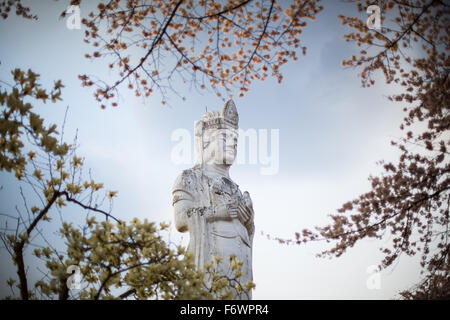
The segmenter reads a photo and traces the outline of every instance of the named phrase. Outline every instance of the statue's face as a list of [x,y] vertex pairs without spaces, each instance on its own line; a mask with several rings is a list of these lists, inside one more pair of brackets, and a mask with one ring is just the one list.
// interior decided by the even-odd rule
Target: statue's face
[[236,130],[230,129],[217,129],[213,130],[208,130],[208,137],[209,143],[205,144],[204,155],[204,161],[208,164],[223,164],[232,165],[236,157],[237,151],[237,145],[238,135]]

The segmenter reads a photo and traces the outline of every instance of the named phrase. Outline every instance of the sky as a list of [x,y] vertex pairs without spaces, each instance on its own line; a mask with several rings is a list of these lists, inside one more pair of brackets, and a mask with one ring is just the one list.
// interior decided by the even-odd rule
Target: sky
[[[323,226],[342,204],[369,190],[368,176],[379,173],[378,159],[395,160],[398,155],[388,142],[401,136],[399,125],[403,116],[400,105],[387,101],[386,96],[396,90],[391,86],[387,87],[380,76],[374,88],[362,88],[357,69],[341,68],[340,61],[357,52],[357,48],[341,39],[346,30],[336,16],[343,12],[365,17],[366,13],[358,13],[351,4],[324,0],[325,9],[303,32],[301,42],[308,47],[307,55],[280,68],[285,78],[278,85],[275,78],[253,83],[249,92],[242,98],[234,99],[239,113],[241,129],[278,133],[278,169],[270,175],[262,174],[265,165],[259,156],[256,164],[234,164],[230,171],[231,177],[243,191],[248,190],[254,203],[256,229],[253,247],[254,299],[392,299],[400,291],[408,288],[420,279],[418,259],[403,256],[395,266],[376,275],[370,272],[382,259],[378,247],[390,239],[362,241],[338,259],[319,259],[314,255],[329,247],[326,243],[316,243],[303,246],[286,246],[268,238],[261,233],[292,239],[295,232],[316,226]],[[30,21],[12,16],[5,21],[0,20],[0,72],[2,80],[9,79],[9,71],[15,68],[31,69],[41,75],[41,82],[47,87],[60,78],[65,86],[61,102],[39,106],[38,112],[50,123],[62,124],[67,105],[69,107],[64,132],[69,142],[77,132],[79,147],[77,153],[85,158],[85,167],[90,169],[96,181],[103,182],[108,189],[120,191],[115,201],[113,215],[128,221],[134,218],[172,222],[171,190],[173,183],[182,170],[192,167],[194,163],[175,163],[172,153],[178,142],[172,140],[173,133],[180,129],[190,134],[193,153],[193,124],[207,110],[221,110],[224,102],[210,92],[198,92],[187,87],[179,89],[186,92],[186,102],[172,96],[169,106],[164,107],[157,98],[144,100],[134,97],[130,90],[123,88],[119,107],[101,110],[89,89],[82,88],[77,74],[90,73],[108,78],[107,65],[99,60],[92,62],[84,58],[84,54],[91,51],[83,41],[83,29],[67,29],[65,20],[57,18],[67,6],[67,1],[42,0],[31,4],[40,21]],[[11,212],[20,200],[18,185],[8,174],[0,173],[0,212]],[[14,271],[5,250],[0,250],[0,296],[8,294],[5,281]],[[170,240],[187,245],[189,234],[180,234],[172,227]],[[81,3],[81,17],[86,16],[92,4]],[[379,279],[379,286],[367,285],[375,276]],[[51,234],[58,228],[48,225]],[[38,276],[32,265],[29,272]]]

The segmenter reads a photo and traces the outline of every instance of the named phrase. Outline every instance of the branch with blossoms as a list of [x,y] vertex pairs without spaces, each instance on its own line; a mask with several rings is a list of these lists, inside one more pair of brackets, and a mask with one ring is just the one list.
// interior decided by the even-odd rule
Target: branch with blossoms
[[[384,255],[379,267],[386,268],[399,259],[403,253],[409,256],[420,255],[422,271],[428,274],[416,287],[401,293],[404,298],[445,297],[445,290],[450,285],[448,253],[450,249],[449,237],[450,173],[449,140],[450,120],[450,83],[449,79],[450,63],[449,5],[440,0],[398,1],[387,0],[379,2],[384,16],[381,30],[370,30],[359,17],[339,16],[343,24],[355,31],[346,34],[344,38],[362,48],[359,57],[353,56],[343,61],[343,65],[362,69],[360,75],[363,87],[374,85],[373,73],[381,70],[388,84],[398,84],[397,93],[388,97],[390,101],[401,103],[406,116],[399,125],[406,135],[391,142],[401,153],[397,162],[379,161],[384,171],[378,176],[369,176],[371,187],[369,191],[343,204],[336,214],[330,215],[330,224],[314,229],[305,229],[295,234],[295,238],[287,239],[269,236],[284,244],[302,244],[314,241],[322,241],[334,244],[320,253],[318,257],[338,257],[364,239],[373,238],[380,240],[385,237],[389,239],[379,248]],[[372,1],[364,0],[354,0],[359,12],[365,12]]]
[[92,12],[81,22],[86,26],[85,41],[95,47],[94,52],[86,54],[87,58],[109,61],[109,68],[118,75],[117,79],[109,84],[91,75],[79,75],[83,85],[96,87],[95,98],[105,107],[106,100],[112,101],[111,106],[117,106],[118,87],[125,85],[137,95],[147,97],[156,92],[160,94],[164,105],[167,101],[169,92],[179,95],[179,84],[184,83],[198,89],[211,88],[219,98],[225,95],[232,96],[236,90],[241,98],[254,80],[264,80],[270,75],[282,81],[280,67],[290,60],[297,60],[297,49],[301,49],[304,55],[307,47],[300,45],[300,34],[307,24],[306,19],[314,20],[318,12],[322,9],[317,0],[295,0],[289,4],[276,0],[243,0],[209,1],[200,0],[156,1],[129,0],[101,2],[96,12]]

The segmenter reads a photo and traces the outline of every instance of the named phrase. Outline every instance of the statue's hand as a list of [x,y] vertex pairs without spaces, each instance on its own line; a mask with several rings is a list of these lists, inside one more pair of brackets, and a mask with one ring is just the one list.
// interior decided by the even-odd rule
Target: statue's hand
[[239,220],[244,224],[245,224],[250,220],[252,216],[252,212],[248,206],[246,204],[240,203],[239,206]]
[[250,207],[249,207],[247,202],[241,202],[241,201],[237,203],[232,203],[228,204],[227,209],[229,216],[233,219],[238,219],[242,224],[246,224],[252,217],[253,215],[253,211],[250,205]]
[[214,210],[209,210],[208,212],[209,214],[205,216],[207,219],[220,220],[228,220],[231,218],[237,218],[237,213],[236,209],[233,204],[223,203],[225,204],[220,204],[216,206],[215,206]]
[[236,219],[239,218],[239,212],[240,210],[238,205],[236,204],[231,204],[229,205],[228,206],[228,212],[229,214],[232,219]]
[[228,207],[228,212],[229,216],[233,219],[237,219],[243,224],[247,223],[250,218],[251,218],[252,214],[248,207],[244,204],[240,202],[238,203],[234,204],[229,204]]

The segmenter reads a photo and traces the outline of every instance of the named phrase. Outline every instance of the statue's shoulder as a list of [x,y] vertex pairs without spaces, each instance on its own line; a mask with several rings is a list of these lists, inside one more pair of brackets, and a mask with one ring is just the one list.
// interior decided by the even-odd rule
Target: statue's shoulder
[[198,167],[200,166],[195,166],[192,168],[190,168],[182,171],[182,172],[176,179],[174,183],[173,190],[174,191],[178,190],[187,191],[189,192],[197,189],[197,186],[199,182],[199,176],[201,173],[201,168]]

